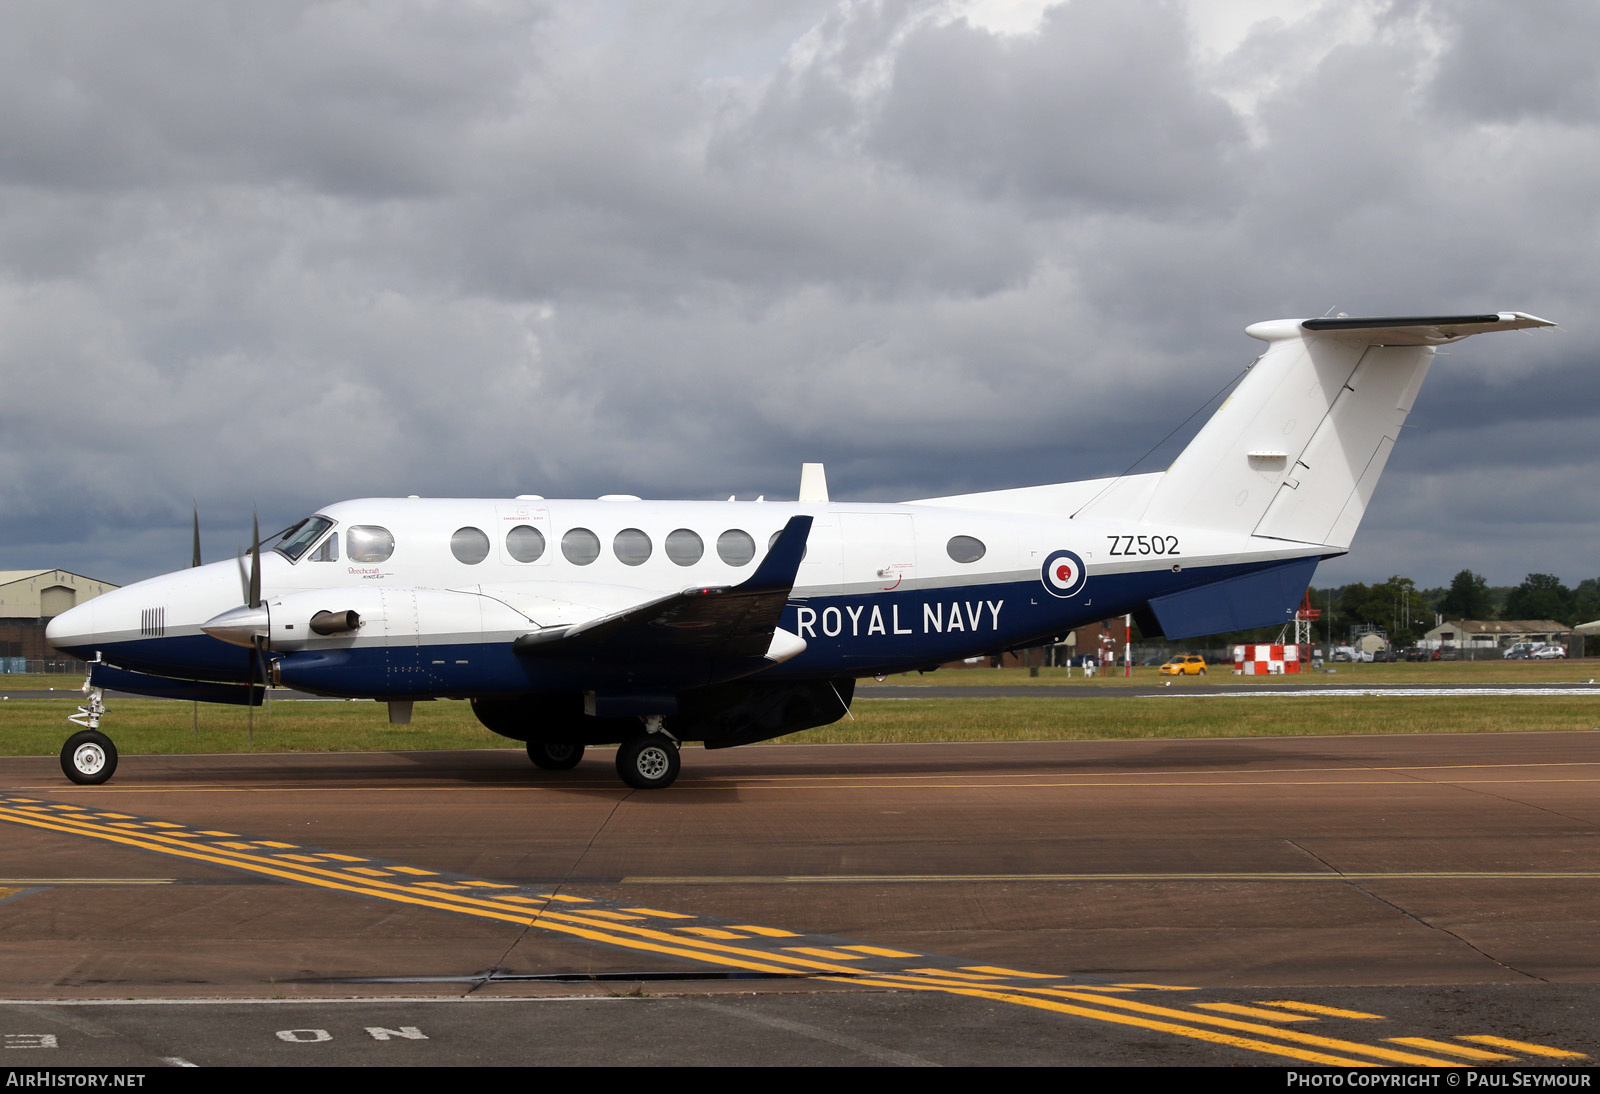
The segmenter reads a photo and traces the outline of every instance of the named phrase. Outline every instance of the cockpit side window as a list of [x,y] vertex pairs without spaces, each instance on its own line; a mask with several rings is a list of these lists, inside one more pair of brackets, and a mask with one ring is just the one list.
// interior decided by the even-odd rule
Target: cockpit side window
[[327,537],[310,555],[310,560],[322,562],[339,560],[339,535],[335,533]]
[[394,536],[387,528],[374,525],[353,525],[346,531],[346,552],[350,561],[361,563],[380,563],[388,560],[393,553],[395,545]]
[[285,533],[283,538],[273,549],[287,558],[292,562],[297,561],[318,538],[333,525],[334,521],[322,516],[315,516],[305,520],[294,526]]

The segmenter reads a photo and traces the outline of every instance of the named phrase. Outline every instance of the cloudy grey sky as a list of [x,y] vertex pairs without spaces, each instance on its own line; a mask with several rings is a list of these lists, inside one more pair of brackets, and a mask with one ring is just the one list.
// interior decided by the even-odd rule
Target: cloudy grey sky
[[[339,498],[386,494],[704,497],[793,497],[802,460],[825,460],[835,498],[878,501],[1119,473],[1239,372],[1260,346],[1241,332],[1250,321],[1287,316],[1525,310],[1561,322],[1562,332],[1479,337],[1442,353],[1349,557],[1321,568],[1318,585],[1406,574],[1433,585],[1468,567],[1503,585],[1544,570],[1574,582],[1596,575],[1600,156],[1600,9],[1590,3],[1438,2],[827,2],[573,3],[469,2],[2,2],[0,43],[0,569],[56,565],[123,582],[187,563],[190,499],[199,501],[208,556],[225,557],[246,537],[252,502],[273,527]],[[1139,468],[1164,467],[1171,443]]]

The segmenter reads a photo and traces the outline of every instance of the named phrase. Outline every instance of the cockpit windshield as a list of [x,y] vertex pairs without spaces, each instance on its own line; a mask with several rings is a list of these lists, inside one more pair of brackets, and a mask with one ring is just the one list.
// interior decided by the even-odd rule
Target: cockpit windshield
[[323,516],[312,516],[291,527],[282,534],[282,539],[272,548],[293,562],[297,560],[333,525],[333,521]]

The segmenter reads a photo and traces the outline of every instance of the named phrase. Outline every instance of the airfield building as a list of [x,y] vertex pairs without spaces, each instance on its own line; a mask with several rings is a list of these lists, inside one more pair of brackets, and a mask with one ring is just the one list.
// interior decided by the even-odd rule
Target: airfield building
[[1462,653],[1481,652],[1498,657],[1501,651],[1517,643],[1524,643],[1569,645],[1572,638],[1572,628],[1553,620],[1460,620],[1445,622],[1426,632],[1419,644],[1426,649],[1455,650]]
[[76,671],[82,663],[55,652],[45,642],[45,627],[49,619],[119,586],[60,569],[31,570],[0,570],[0,672]]

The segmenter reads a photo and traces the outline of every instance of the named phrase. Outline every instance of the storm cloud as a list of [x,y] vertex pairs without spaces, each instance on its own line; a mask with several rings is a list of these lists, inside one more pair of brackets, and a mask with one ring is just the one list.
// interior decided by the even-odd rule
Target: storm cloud
[[1504,585],[1541,570],[1573,582],[1596,574],[1595,262],[1600,123],[1589,4],[1401,3],[1262,5],[1255,20],[1214,6],[1081,0],[1055,5],[779,2],[757,5],[409,3],[8,3],[0,68],[0,567],[59,566],[122,582],[186,563],[190,503],[199,503],[209,556],[233,553],[256,506],[271,528],[340,498],[390,494],[705,497],[793,497],[802,460],[825,460],[836,498],[889,500],[1093,476],[1164,466],[1185,434],[1154,448],[1256,355],[1245,324],[1283,316],[1525,310],[1561,322],[1561,333],[1478,338],[1442,352],[1349,557],[1322,567],[1318,584],[1408,574],[1427,586],[1469,567]]

